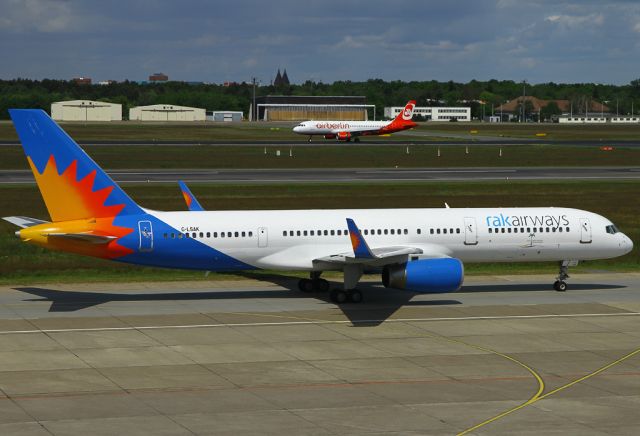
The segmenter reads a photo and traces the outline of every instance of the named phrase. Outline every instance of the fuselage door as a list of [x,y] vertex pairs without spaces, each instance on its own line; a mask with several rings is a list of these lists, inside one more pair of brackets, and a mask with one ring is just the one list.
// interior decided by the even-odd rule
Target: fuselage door
[[146,220],[144,221],[138,221],[139,237],[139,251],[144,252],[149,252],[153,250],[153,240],[152,223]]
[[478,243],[477,230],[476,221],[474,217],[465,217],[464,220],[465,241],[465,245],[477,245]]
[[587,218],[580,218],[580,242],[583,243],[591,243],[592,241],[592,231],[589,219]]
[[258,246],[261,247],[267,247],[268,245],[268,232],[266,227],[259,227],[258,230]]

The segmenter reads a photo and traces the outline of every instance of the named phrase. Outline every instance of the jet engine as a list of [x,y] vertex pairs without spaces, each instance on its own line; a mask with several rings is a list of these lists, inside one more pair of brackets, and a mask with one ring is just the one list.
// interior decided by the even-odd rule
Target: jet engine
[[382,274],[382,280],[385,287],[390,288],[405,289],[411,291],[422,293],[443,293],[457,291],[461,286],[464,279],[464,268],[462,263],[459,259],[451,258],[436,258],[412,261],[402,264],[388,265],[384,267]]
[[327,139],[335,139],[336,137],[336,135],[334,134],[328,134],[324,135],[324,138]]
[[352,136],[350,132],[338,132],[337,136],[337,140],[342,141],[350,141],[351,137]]

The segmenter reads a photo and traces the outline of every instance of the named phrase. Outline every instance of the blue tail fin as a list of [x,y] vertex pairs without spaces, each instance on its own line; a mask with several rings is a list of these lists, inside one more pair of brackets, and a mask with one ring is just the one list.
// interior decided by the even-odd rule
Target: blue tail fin
[[43,110],[29,109],[10,109],[9,112],[22,144],[23,148],[51,217],[52,221],[64,221],[91,218],[113,217],[123,214],[145,213],[47,114]]
[[179,185],[188,208],[191,211],[204,211],[204,208],[200,204],[184,182],[179,180]]

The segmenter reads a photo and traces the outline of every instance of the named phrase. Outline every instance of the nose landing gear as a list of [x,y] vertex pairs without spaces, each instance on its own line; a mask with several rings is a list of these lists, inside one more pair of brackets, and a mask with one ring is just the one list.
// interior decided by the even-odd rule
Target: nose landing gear
[[559,292],[564,292],[568,289],[565,280],[569,278],[568,270],[569,266],[576,266],[578,263],[578,261],[560,261],[560,269],[559,274],[556,279],[553,285],[554,289]]

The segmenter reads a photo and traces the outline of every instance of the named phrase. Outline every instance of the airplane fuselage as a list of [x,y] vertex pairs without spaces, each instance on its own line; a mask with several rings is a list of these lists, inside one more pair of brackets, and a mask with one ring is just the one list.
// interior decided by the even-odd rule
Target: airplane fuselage
[[[617,231],[609,220],[594,213],[570,208],[490,208],[444,209],[373,209],[164,212],[148,211],[148,215],[127,217],[126,225],[135,231],[123,239],[123,244],[134,249],[134,253],[121,257],[116,260],[149,265],[217,271],[244,269],[331,270],[333,266],[317,260],[330,255],[352,251],[345,217],[354,218],[372,249],[387,246],[409,246],[422,250],[421,254],[411,255],[411,260],[454,256],[464,262],[523,262],[600,259],[619,256],[631,250],[632,244],[628,237]],[[21,232],[23,238],[38,230],[36,226]]]

